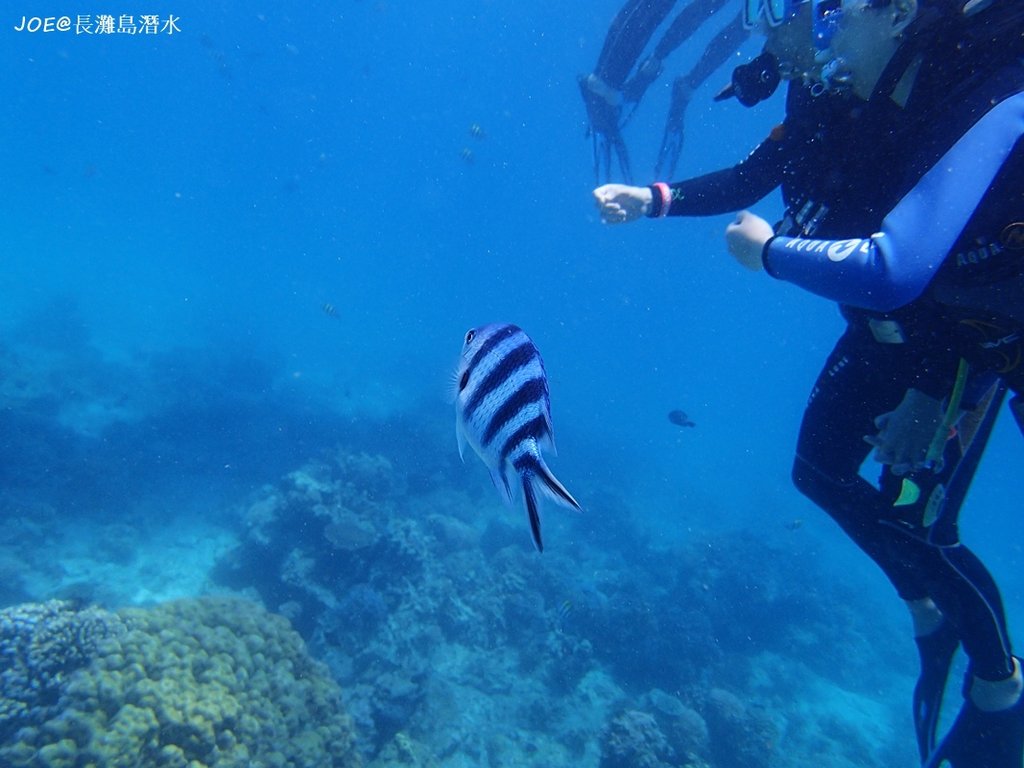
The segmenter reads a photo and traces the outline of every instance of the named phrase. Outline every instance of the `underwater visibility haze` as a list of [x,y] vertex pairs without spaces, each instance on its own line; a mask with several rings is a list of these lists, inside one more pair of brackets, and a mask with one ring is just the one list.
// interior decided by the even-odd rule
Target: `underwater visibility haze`
[[[854,767],[917,764],[908,703],[917,664],[908,621],[885,579],[789,481],[793,447],[809,388],[843,325],[834,305],[778,282],[751,278],[725,253],[725,217],[603,226],[592,204],[593,158],[576,76],[591,69],[619,3],[504,3],[488,0],[202,3],[192,1],[69,7],[70,31],[16,31],[23,19],[55,12],[36,2],[6,6],[0,25],[3,88],[0,308],[0,766],[527,766]],[[493,485],[471,450],[461,459],[450,392],[468,329],[514,323],[541,350],[551,422],[530,433],[546,450]],[[1016,535],[1022,445],[1010,418],[1001,419],[962,517],[964,532],[998,577],[1015,630],[1024,615],[1024,559]],[[712,99],[735,65],[759,53],[752,39],[692,97],[677,178],[735,164],[779,121],[782,94],[752,108]],[[652,174],[670,92],[666,77],[653,86],[625,130],[639,184]],[[158,15],[156,34],[78,34],[73,21],[96,13]],[[665,63],[683,72],[732,11],[722,11]],[[534,548],[522,487],[557,495],[565,507],[539,493],[544,554]],[[760,208],[778,214],[775,195]]]

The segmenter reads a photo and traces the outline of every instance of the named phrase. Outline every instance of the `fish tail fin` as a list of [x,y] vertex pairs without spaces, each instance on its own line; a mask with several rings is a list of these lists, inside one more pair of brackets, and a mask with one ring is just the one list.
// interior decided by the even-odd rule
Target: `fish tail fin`
[[540,520],[538,503],[534,486],[532,473],[524,473],[522,477],[522,482],[525,504],[527,512],[533,540],[538,552],[543,552],[543,544],[541,534]]
[[490,470],[490,474],[492,482],[507,505],[511,505],[513,500],[511,487],[503,467],[496,467]]
[[541,457],[532,455],[523,458],[515,465],[521,477],[525,503],[534,542],[539,552],[543,552],[537,491],[539,490],[558,504],[572,509],[581,510],[580,505],[562,484],[554,476]]
[[541,481],[541,488],[547,496],[560,505],[580,511],[581,506],[563,485],[555,477],[541,458],[534,470],[536,477]]

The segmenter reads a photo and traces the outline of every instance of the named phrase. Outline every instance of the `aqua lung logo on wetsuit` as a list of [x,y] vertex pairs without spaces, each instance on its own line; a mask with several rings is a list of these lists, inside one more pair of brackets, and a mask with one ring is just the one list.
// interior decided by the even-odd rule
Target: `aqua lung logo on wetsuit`
[[849,240],[841,240],[833,242],[827,250],[827,255],[830,261],[839,262],[844,260],[858,250],[866,251],[868,247],[868,241],[860,239],[851,239]]
[[799,252],[824,253],[831,262],[839,262],[843,261],[856,252],[866,253],[870,247],[870,239],[850,239],[833,241],[795,238],[785,243],[785,248]]
[[1005,250],[1018,251],[1024,250],[1024,222],[1014,222],[1004,227],[1000,233],[997,241],[991,240],[986,243],[981,243],[972,249],[956,253],[956,267],[967,267],[982,263],[1000,254]]
[[986,261],[1002,252],[1005,248],[999,243],[990,241],[970,250],[958,252],[956,255],[956,263],[957,267],[969,267]]

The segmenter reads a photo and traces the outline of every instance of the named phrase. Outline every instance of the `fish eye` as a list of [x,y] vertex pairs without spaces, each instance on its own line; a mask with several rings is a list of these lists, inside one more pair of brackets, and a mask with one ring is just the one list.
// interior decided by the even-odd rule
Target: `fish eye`
[[469,345],[475,337],[476,333],[475,329],[470,329],[465,336],[465,343]]

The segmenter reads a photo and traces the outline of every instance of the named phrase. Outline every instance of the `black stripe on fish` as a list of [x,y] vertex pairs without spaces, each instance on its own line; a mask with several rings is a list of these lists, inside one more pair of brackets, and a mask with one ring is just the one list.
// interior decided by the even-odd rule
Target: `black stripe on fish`
[[484,359],[500,344],[510,336],[519,333],[525,336],[519,327],[509,325],[498,328],[495,332],[484,341],[469,363],[468,370],[472,370]]
[[465,408],[465,417],[469,419],[487,396],[495,390],[520,368],[529,364],[537,355],[536,349],[532,343],[527,339],[524,343],[509,351],[474,390],[473,394]]
[[543,378],[534,378],[526,381],[507,399],[495,413],[489,423],[482,440],[482,445],[487,446],[508,423],[514,420],[523,408],[535,403],[544,403],[547,393],[547,388]]
[[[541,439],[547,432],[547,425],[543,415],[539,415],[518,428],[505,442],[500,453],[500,463],[504,463],[515,449],[524,441],[530,438]],[[520,469],[519,465],[526,457],[520,457],[514,465],[518,471]]]

